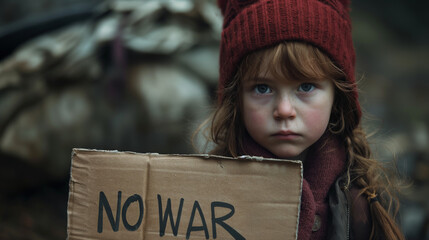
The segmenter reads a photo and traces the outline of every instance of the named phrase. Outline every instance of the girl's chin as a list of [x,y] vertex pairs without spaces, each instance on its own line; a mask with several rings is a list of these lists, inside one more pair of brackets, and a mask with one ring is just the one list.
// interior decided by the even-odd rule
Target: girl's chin
[[306,155],[306,151],[287,151],[289,152],[281,151],[276,152],[278,153],[274,152],[272,153],[278,157],[278,158],[292,160],[299,160],[304,161]]

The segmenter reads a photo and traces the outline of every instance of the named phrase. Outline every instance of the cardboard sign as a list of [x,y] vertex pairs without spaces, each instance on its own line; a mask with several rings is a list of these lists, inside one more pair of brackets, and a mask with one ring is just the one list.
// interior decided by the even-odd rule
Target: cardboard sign
[[73,149],[68,210],[68,239],[136,239],[140,240],[163,239],[283,239],[296,239],[298,225],[302,179],[302,162],[246,157],[236,159],[205,155],[179,155],[141,154],[125,152]]

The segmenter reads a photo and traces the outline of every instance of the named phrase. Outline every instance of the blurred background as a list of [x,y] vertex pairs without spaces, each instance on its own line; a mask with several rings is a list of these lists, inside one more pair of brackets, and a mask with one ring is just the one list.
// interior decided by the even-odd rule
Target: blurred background
[[[218,73],[218,52],[222,20],[221,15],[213,0],[167,0],[149,1],[115,0],[0,0],[0,232],[0,239],[66,239],[68,185],[71,152],[74,147],[143,152],[174,153],[194,153],[189,137],[211,110],[214,102]],[[363,123],[368,132],[374,133],[370,140],[377,157],[382,161],[396,164],[400,175],[409,186],[400,197],[401,204],[400,221],[408,240],[429,239],[429,19],[427,12],[429,2],[413,0],[352,1],[353,34],[357,56],[357,77],[360,81],[360,99],[367,116]]]

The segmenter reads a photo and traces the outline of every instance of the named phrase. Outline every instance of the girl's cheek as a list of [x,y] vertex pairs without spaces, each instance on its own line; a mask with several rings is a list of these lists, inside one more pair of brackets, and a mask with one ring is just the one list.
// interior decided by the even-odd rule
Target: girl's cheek
[[260,111],[258,111],[255,109],[248,109],[247,114],[245,116],[247,121],[252,122],[255,124],[262,124],[264,121],[264,117],[266,114]]
[[252,118],[255,120],[253,120],[256,124],[261,125],[265,122],[265,116],[266,114],[258,112],[255,112],[252,116]]
[[326,128],[329,121],[330,114],[330,110],[324,110],[326,111],[318,110],[308,111],[305,118],[308,126],[312,126],[312,129],[317,129],[320,131],[324,131]]
[[265,126],[269,122],[269,118],[272,117],[273,100],[273,96],[267,95],[269,96],[260,96],[256,97],[248,96],[244,98],[244,114],[246,125],[250,128],[259,129]]

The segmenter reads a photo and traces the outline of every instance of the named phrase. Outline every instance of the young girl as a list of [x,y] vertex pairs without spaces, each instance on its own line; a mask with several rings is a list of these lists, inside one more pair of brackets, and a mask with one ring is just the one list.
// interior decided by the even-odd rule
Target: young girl
[[371,158],[371,152],[360,124],[361,113],[354,76],[355,57],[351,36],[351,26],[347,0],[219,0],[218,3],[224,16],[220,58],[219,105],[209,121],[211,139],[216,145],[210,153],[231,156],[248,155],[303,160],[304,175],[298,235],[298,239],[404,239],[394,220],[392,197],[383,172],[377,161]]

